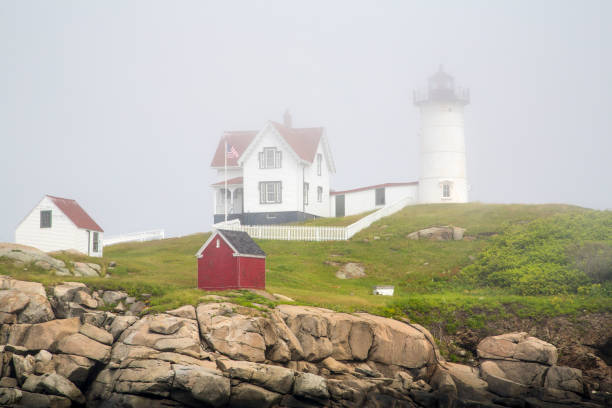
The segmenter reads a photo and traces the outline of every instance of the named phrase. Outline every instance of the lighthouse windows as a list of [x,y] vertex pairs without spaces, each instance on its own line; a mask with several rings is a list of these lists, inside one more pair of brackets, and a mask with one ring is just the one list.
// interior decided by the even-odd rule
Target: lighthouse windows
[[442,198],[450,198],[451,196],[451,187],[450,183],[446,182],[442,184]]

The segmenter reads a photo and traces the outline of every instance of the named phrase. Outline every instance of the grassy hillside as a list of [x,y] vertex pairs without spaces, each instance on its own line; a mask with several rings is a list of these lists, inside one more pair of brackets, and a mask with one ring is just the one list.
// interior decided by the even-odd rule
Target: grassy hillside
[[[556,217],[600,217],[608,222],[612,219],[612,213],[594,211],[566,205],[496,205],[472,203],[464,204],[411,206],[392,216],[381,220],[346,242],[313,242],[257,241],[267,254],[267,288],[269,292],[287,295],[302,303],[349,311],[364,310],[387,315],[405,314],[424,324],[442,323],[451,331],[459,322],[475,327],[482,326],[487,318],[502,318],[508,313],[526,316],[569,314],[579,311],[612,311],[612,300],[606,292],[561,293],[551,296],[520,296],[510,287],[482,283],[464,271],[482,264],[484,253],[498,243],[499,237],[530,225],[533,221],[552,220]],[[189,236],[150,242],[121,244],[105,248],[103,262],[115,261],[118,266],[111,271],[112,278],[82,279],[95,287],[123,288],[135,294],[152,292],[154,309],[160,310],[188,303],[197,303],[204,293],[196,289],[196,252],[209,234],[195,234]],[[467,239],[460,241],[415,241],[405,238],[408,233],[434,225],[453,225],[466,228]],[[341,280],[333,275],[346,261],[364,264],[367,276],[361,279]],[[47,283],[60,280],[35,271],[9,270],[7,265],[0,262],[0,270],[26,278],[42,280]],[[392,298],[371,295],[371,287],[378,284],[392,284],[396,286],[396,295]],[[605,222],[601,231],[610,241],[612,233]],[[333,225],[333,219],[325,219],[325,225]],[[579,239],[590,240],[592,236],[585,236]]]

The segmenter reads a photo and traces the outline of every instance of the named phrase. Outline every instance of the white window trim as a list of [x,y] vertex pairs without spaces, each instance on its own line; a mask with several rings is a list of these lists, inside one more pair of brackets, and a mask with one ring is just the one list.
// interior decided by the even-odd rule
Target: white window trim
[[[41,210],[40,213],[40,228],[43,229],[52,228],[52,210]],[[48,225],[43,225],[43,213],[45,214],[49,214],[48,223]]]
[[[267,181],[265,182],[259,182],[260,204],[275,204],[282,203],[282,181]],[[272,200],[268,199],[272,196]]]
[[[282,168],[282,151],[275,147],[264,147],[259,153],[258,157],[259,159],[259,169],[271,169]],[[269,160],[269,154],[271,154],[271,160]]]
[[99,252],[100,246],[99,232],[95,231],[93,231],[92,244],[92,252]]
[[[440,181],[441,195],[441,200],[446,201],[452,200],[453,198],[453,182],[451,181],[442,181],[441,183]],[[445,195],[445,188],[449,189],[448,190],[448,195]]]
[[308,182],[304,182],[303,185],[303,195],[304,205],[308,205],[309,203],[309,184]]

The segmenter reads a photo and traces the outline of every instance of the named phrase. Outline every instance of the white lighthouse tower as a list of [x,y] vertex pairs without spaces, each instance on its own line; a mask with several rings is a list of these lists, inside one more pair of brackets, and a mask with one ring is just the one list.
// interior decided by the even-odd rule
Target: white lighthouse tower
[[468,201],[468,187],[466,175],[466,158],[464,134],[464,120],[463,116],[464,106],[469,103],[469,90],[455,87],[454,78],[443,71],[441,66],[439,71],[429,78],[427,91],[414,91],[414,104],[420,108],[421,122],[420,140],[421,156],[421,171],[419,179],[419,185],[418,198],[420,203],[463,203]]

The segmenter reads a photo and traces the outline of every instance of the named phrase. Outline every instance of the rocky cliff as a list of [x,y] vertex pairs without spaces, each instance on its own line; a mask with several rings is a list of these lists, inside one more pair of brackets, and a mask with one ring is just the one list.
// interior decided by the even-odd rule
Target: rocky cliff
[[49,296],[41,284],[0,277],[0,406],[57,407],[79,406],[102,407],[362,407],[500,407],[605,406],[607,393],[593,393],[585,386],[580,370],[557,365],[558,355],[555,346],[523,333],[513,333],[484,339],[478,346],[479,364],[473,367],[446,362],[441,358],[431,334],[421,326],[363,313],[347,314],[314,307],[280,305],[273,309],[252,309],[229,303],[203,303],[196,307],[188,305],[162,314],[139,316],[122,308],[113,312],[97,309],[103,305],[127,303],[127,294],[119,292],[92,292],[83,284],[67,283],[53,287]]

